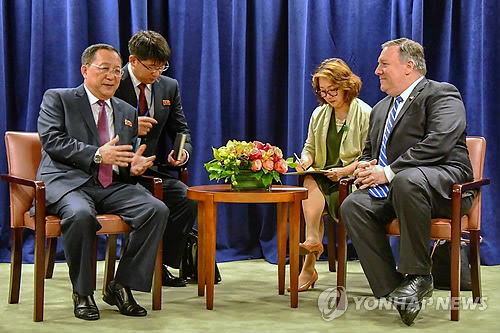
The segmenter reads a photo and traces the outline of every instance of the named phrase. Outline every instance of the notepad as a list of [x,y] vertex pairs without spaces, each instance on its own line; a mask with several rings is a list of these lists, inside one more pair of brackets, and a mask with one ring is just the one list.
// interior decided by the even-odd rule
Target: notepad
[[181,160],[184,147],[187,137],[187,135],[183,133],[177,133],[173,146],[173,153],[172,157],[176,160]]
[[330,172],[327,170],[321,170],[309,169],[305,171],[289,172],[288,172],[283,175],[299,175],[316,174],[324,174]]

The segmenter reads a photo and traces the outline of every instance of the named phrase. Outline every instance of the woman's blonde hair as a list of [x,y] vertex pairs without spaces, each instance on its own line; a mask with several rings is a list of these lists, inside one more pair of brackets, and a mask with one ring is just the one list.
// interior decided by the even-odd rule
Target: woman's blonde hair
[[329,80],[333,85],[344,91],[344,97],[345,103],[350,104],[359,94],[362,84],[361,79],[353,73],[347,64],[342,60],[338,58],[330,58],[323,61],[318,67],[313,75],[312,81],[312,85],[320,105],[327,104],[326,100],[319,94],[319,79],[322,78]]

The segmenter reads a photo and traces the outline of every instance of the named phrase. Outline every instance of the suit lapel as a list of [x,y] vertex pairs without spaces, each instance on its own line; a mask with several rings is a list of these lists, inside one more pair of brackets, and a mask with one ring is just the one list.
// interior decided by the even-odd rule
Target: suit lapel
[[[420,93],[426,85],[428,81],[424,78],[422,81],[418,83],[409,96],[407,100],[404,104],[402,109],[401,110],[398,114],[393,125],[393,130],[407,111],[415,99]],[[392,135],[392,130],[391,133]]]
[[[123,112],[120,111],[119,102],[114,98],[111,99],[111,100],[113,107],[114,120],[114,124],[115,136],[118,135],[123,132],[122,128],[123,128],[125,120],[124,117]],[[122,137],[120,134],[120,138],[119,143],[124,144],[127,142],[128,138]]]
[[129,67],[127,64],[124,68],[124,73],[122,77],[119,89],[120,89],[120,97],[124,100],[129,104],[137,108],[137,102],[138,102],[136,93],[133,84],[132,80],[129,73]]
[[389,95],[382,102],[382,103],[380,107],[383,111],[379,117],[381,117],[380,121],[382,125],[382,126],[377,127],[379,128],[377,135],[377,151],[375,156],[378,156],[380,149],[381,144],[382,142],[383,134],[385,130],[385,126],[388,115],[390,110],[392,99]]
[[163,113],[163,99],[164,95],[163,94],[165,90],[166,89],[162,88],[160,79],[157,80],[157,81],[153,83],[152,88],[154,92],[154,117],[158,122],[160,124],[164,124],[164,120],[166,116],[164,111]]
[[98,141],[99,135],[98,130],[93,115],[91,107],[89,102],[88,97],[82,84],[81,86],[77,88],[76,95],[79,103],[77,103],[79,111],[93,135]]

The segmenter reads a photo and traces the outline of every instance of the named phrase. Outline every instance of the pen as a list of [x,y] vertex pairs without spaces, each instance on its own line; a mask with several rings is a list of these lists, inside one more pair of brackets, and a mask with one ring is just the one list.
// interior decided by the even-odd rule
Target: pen
[[294,156],[301,167],[305,170],[306,170],[306,169],[300,158],[298,157],[296,153],[294,153]]

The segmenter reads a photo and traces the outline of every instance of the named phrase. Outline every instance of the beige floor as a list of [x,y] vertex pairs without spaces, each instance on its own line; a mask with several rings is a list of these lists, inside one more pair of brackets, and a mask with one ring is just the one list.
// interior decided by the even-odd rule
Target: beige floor
[[[150,311],[146,318],[133,318],[120,315],[114,308],[104,303],[100,296],[101,289],[95,292],[96,300],[101,311],[101,319],[95,322],[87,322],[74,318],[72,311],[71,290],[65,263],[57,263],[53,280],[46,280],[45,322],[32,323],[32,265],[24,265],[20,304],[7,304],[9,273],[9,264],[0,264],[0,280],[4,282],[0,290],[0,332],[87,332],[91,333],[108,332],[297,332],[311,333],[320,332],[405,332],[500,332],[500,266],[482,266],[482,275],[484,302],[481,310],[461,310],[459,322],[450,322],[449,311],[436,307],[437,300],[450,294],[446,291],[435,291],[432,303],[422,310],[412,327],[405,326],[400,320],[396,309],[386,309],[372,298],[360,303],[360,297],[371,297],[370,291],[358,262],[349,262],[348,273],[348,308],[344,314],[330,321],[324,321],[318,307],[318,299],[323,291],[334,286],[336,279],[335,273],[329,273],[326,262],[320,262],[317,267],[320,278],[314,290],[299,294],[299,306],[296,310],[289,307],[289,296],[277,294],[277,267],[262,260],[250,260],[218,264],[224,281],[215,287],[214,311],[205,310],[204,298],[198,297],[196,285],[189,285],[185,288],[163,288],[163,310],[151,311],[150,293],[136,293],[136,300]],[[462,296],[469,297],[471,292],[462,292]],[[102,274],[99,273],[98,283],[102,283]],[[100,261],[99,268],[102,273],[103,265]],[[357,307],[356,302],[363,305]]]

